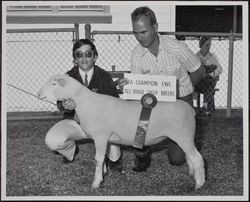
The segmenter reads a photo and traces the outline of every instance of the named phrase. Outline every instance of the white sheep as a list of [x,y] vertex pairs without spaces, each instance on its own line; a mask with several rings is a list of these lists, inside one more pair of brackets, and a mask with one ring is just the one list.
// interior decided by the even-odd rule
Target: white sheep
[[[76,103],[76,112],[79,118],[81,127],[85,131],[89,138],[93,139],[95,144],[96,152],[95,156],[96,164],[95,176],[92,185],[93,188],[98,188],[103,181],[103,173],[107,172],[104,161],[108,142],[116,144],[133,145],[142,106],[140,101],[128,101],[106,95],[100,94],[93,92],[74,79],[66,75],[58,75],[54,76],[47,81],[38,92],[38,96],[41,100],[54,101],[72,98]],[[186,102],[177,99],[177,102],[159,102],[152,110],[145,141],[145,145],[150,145],[158,143],[169,137],[179,145],[184,150],[189,168],[189,173],[194,176],[196,184],[195,189],[202,187],[205,182],[205,177],[204,162],[194,143],[195,129],[196,128],[195,113],[192,107]]]

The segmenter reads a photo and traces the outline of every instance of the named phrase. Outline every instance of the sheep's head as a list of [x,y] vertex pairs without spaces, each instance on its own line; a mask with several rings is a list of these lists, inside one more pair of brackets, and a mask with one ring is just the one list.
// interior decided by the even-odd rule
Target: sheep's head
[[54,101],[66,99],[72,97],[73,94],[72,83],[74,79],[70,77],[66,74],[59,74],[61,75],[56,75],[52,77],[46,82],[45,83],[38,92],[38,98],[42,100],[45,100],[53,102]]

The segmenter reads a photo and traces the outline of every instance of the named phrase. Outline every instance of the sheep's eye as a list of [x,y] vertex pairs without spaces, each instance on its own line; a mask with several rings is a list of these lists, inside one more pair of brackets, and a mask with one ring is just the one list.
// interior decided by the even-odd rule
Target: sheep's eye
[[52,83],[52,85],[56,85],[56,83]]

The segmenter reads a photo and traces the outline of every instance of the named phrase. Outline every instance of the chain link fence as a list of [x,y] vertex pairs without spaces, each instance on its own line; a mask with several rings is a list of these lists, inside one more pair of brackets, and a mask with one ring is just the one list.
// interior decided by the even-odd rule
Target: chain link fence
[[[68,71],[73,66],[72,51],[73,44],[77,37],[77,29],[66,29],[58,30],[7,30],[7,49],[6,53],[7,61],[7,80],[7,112],[24,112],[57,111],[57,107],[48,103],[40,101],[35,97],[18,89],[22,89],[32,94],[36,95],[38,90],[41,86],[50,76]],[[234,43],[233,56],[233,74],[232,81],[228,80],[230,51],[229,46],[229,33],[224,35],[207,33],[207,35],[212,37],[212,43],[211,50],[218,58],[223,71],[215,88],[219,90],[215,94],[215,107],[226,109],[228,100],[228,83],[232,82],[232,100],[231,104],[232,108],[243,108],[243,84],[242,80],[243,76],[242,55],[242,40],[241,36],[235,37],[233,43]],[[137,42],[132,32],[113,32],[109,31],[105,32],[92,31],[91,36],[97,48],[99,55],[97,65],[109,71],[115,70],[116,71],[130,71],[130,55]],[[199,49],[199,33],[182,33],[181,36],[185,38],[184,42],[195,54]],[[166,32],[160,34],[166,34],[174,38],[179,38],[179,34],[172,32]],[[204,98],[201,94],[201,106]],[[12,85],[18,88],[11,87]]]
[[[49,103],[41,101],[31,94],[36,95],[38,90],[45,81],[52,75],[65,72],[73,66],[72,51],[73,44],[76,39],[77,29],[54,29],[46,30],[39,29],[41,30],[7,30],[7,49],[6,53],[7,61],[6,77],[7,83],[7,112],[51,111],[56,111],[57,107]],[[29,93],[25,93],[26,90]]]
[[[130,71],[130,56],[132,49],[138,44],[132,32],[92,31],[92,38],[99,52],[99,58],[96,63],[101,67],[109,71],[112,71],[112,65],[116,71]],[[225,109],[227,108],[228,94],[228,75],[230,51],[229,46],[230,38],[230,34],[212,33],[183,33],[165,32],[160,33],[166,35],[170,37],[181,39],[186,39],[184,40],[180,40],[184,43],[196,54],[199,50],[199,43],[200,35],[204,36],[208,36],[212,37],[212,43],[210,51],[216,55],[223,70],[215,87],[215,98],[214,96],[215,107]],[[232,96],[232,108],[243,108],[243,84],[242,80],[243,76],[242,39],[241,35],[234,38],[233,61]],[[202,93],[200,103],[202,107],[204,97]],[[197,102],[194,102],[194,105],[197,105]]]

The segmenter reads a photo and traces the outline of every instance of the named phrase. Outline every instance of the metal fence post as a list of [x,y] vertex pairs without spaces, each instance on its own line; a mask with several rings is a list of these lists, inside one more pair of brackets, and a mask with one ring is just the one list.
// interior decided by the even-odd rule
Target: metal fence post
[[86,25],[85,23],[85,38],[91,40],[91,26],[88,22]]
[[77,23],[74,24],[76,30],[75,33],[76,41],[79,40],[79,24]]
[[233,60],[234,44],[234,36],[232,32],[230,37],[229,35],[229,54],[228,71],[228,81],[227,98],[227,110],[226,115],[227,117],[231,117],[231,112],[232,96],[232,86],[233,78],[232,80],[233,76]]

